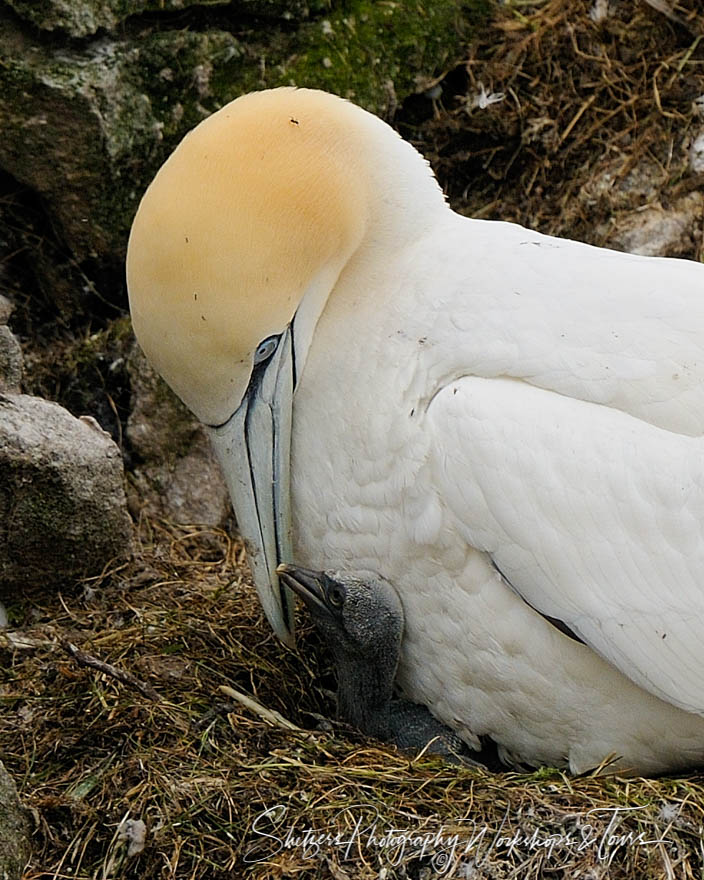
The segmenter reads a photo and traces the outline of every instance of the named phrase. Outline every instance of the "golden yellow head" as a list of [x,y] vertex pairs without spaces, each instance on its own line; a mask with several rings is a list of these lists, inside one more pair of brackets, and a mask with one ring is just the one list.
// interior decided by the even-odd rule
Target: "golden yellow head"
[[355,141],[345,136],[361,111],[338,98],[316,91],[285,88],[242,96],[201,123],[183,141],[159,171],[142,200],[132,228],[127,257],[127,276],[134,331],[149,360],[201,421],[213,425],[224,423],[240,404],[251,373],[255,348],[263,339],[286,328],[307,289],[322,275],[333,280],[362,240],[368,213],[364,180],[352,171],[358,161]]

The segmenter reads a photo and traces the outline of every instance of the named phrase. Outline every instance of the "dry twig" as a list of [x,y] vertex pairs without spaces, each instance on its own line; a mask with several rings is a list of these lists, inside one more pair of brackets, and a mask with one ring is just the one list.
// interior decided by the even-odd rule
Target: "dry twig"
[[221,685],[219,688],[220,692],[234,699],[242,705],[262,718],[266,721],[285,730],[298,731],[302,731],[302,729],[285,718],[282,714],[275,710],[268,709],[252,697],[245,694],[227,685]]
[[160,701],[161,697],[151,685],[142,681],[128,671],[117,667],[79,649],[73,644],[67,640],[61,638],[60,643],[62,647],[79,665],[97,670],[128,685],[137,689],[145,696],[156,702]]

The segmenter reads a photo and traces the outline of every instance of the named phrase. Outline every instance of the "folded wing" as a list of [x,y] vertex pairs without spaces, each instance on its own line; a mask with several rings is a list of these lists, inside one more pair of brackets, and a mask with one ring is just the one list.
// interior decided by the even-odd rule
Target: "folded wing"
[[437,490],[469,544],[488,553],[515,591],[539,612],[562,621],[580,638],[644,689],[686,710],[704,715],[704,445],[701,439],[669,431],[611,407],[567,396],[514,379],[466,377],[447,384],[433,399],[426,413],[433,436],[432,466]]

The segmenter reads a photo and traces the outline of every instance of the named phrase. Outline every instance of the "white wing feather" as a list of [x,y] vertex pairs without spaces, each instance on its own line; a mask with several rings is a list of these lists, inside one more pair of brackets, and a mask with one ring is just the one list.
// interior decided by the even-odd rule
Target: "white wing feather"
[[511,224],[464,220],[435,241],[436,265],[447,265],[447,278],[466,278],[464,289],[438,303],[429,340],[445,341],[445,351],[428,374],[433,393],[425,400],[432,447],[430,464],[439,496],[456,517],[457,527],[472,546],[487,552],[518,594],[543,614],[563,620],[584,641],[641,686],[683,709],[704,714],[704,349],[704,275],[701,265],[686,261],[637,257],[544,236]]
[[[511,224],[460,219],[453,229],[443,229],[432,245],[434,267],[446,266],[445,283],[431,272],[420,280],[419,298],[427,298],[430,289],[436,301],[432,327],[423,329],[430,344],[443,347],[437,363],[453,364],[447,375],[510,376],[575,398],[601,403],[628,412],[663,428],[695,436],[704,434],[704,268],[691,261],[635,256],[541,235]],[[421,318],[427,321],[427,312],[419,307]],[[462,289],[454,286],[463,278]]]
[[434,440],[432,465],[439,494],[457,518],[457,526],[471,545],[488,553],[515,590],[539,612],[562,620],[590,646],[646,690],[686,710],[704,714],[704,443],[701,439],[668,431],[611,407],[570,397],[513,379],[466,377],[450,383],[435,396],[426,413]]

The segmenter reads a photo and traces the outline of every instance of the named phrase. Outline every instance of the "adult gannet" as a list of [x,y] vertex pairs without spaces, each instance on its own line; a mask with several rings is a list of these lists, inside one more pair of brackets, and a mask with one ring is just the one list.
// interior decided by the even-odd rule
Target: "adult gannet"
[[311,568],[369,569],[391,579],[402,598],[407,621],[398,678],[405,692],[476,748],[481,734],[492,736],[508,759],[566,765],[580,773],[613,753],[618,769],[654,772],[700,763],[704,758],[704,441],[704,267],[693,262],[632,256],[545,236],[512,224],[466,219],[451,212],[424,158],[379,119],[342,99],[312,90],[285,88],[242,96],[195,127],[166,162],[143,197],[132,229],[126,266],[135,334],[151,362],[209,430],[223,467],[264,609],[278,635],[291,640],[290,600],[277,579],[276,566],[294,559]]
[[397,745],[401,750],[442,755],[454,762],[487,768],[471,758],[464,742],[446,726],[437,721],[424,706],[393,697],[394,681],[399,659],[404,625],[403,608],[397,593],[389,581],[373,572],[339,571],[313,571],[290,564],[282,564],[276,570],[284,584],[301,597],[308,608],[319,632],[332,653],[338,682],[337,717],[366,734]]

